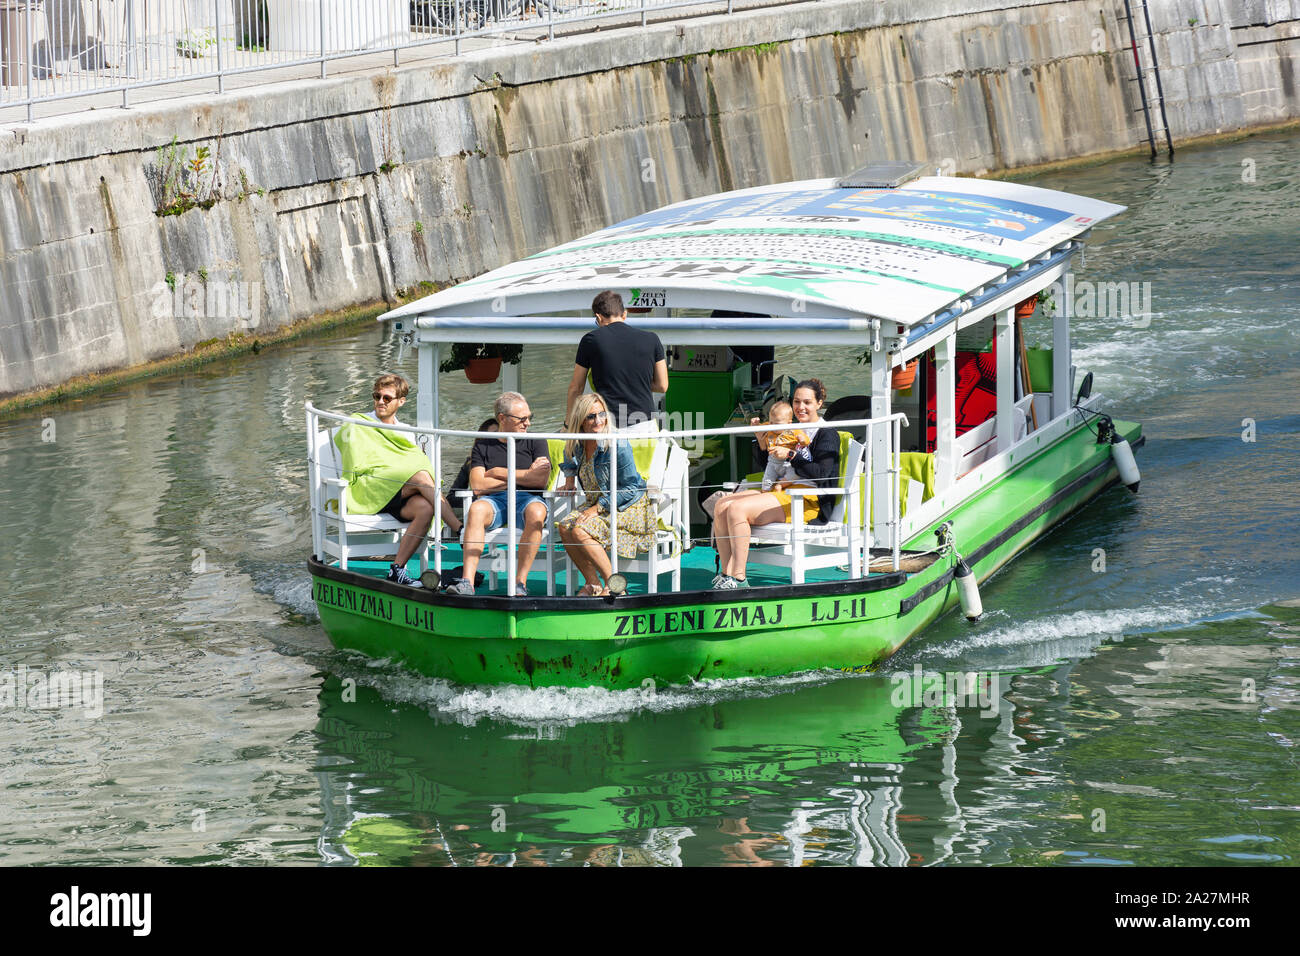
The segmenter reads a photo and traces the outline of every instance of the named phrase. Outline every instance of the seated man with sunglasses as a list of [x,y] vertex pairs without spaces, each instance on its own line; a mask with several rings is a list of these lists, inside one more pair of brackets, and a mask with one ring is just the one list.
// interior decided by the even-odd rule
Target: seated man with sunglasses
[[[439,507],[444,521],[453,529],[459,529],[460,523],[445,497],[438,495],[431,475],[433,468],[423,450],[410,440],[409,434],[378,429],[343,425],[333,438],[342,455],[342,474],[348,481],[348,507],[355,514],[386,514],[410,524],[399,543],[387,580],[415,588],[421,587],[420,582],[409,576],[406,566],[429,530],[435,507]],[[386,374],[376,379],[373,389],[374,414],[357,413],[354,417],[376,421],[386,425],[401,424],[395,415],[407,400],[410,385],[400,375]]]
[[[476,496],[466,511],[463,545],[464,576],[448,587],[448,593],[471,596],[475,593],[473,582],[484,547],[484,533],[508,525],[508,443],[504,437],[497,439],[478,439],[470,455],[469,486]],[[546,440],[519,437],[514,443],[516,478],[515,527],[522,532],[517,552],[517,594],[527,595],[526,580],[540,545],[549,509],[541,494],[549,481],[551,470]],[[500,434],[525,434],[532,418],[527,400],[516,392],[506,392],[497,399],[494,408]]]

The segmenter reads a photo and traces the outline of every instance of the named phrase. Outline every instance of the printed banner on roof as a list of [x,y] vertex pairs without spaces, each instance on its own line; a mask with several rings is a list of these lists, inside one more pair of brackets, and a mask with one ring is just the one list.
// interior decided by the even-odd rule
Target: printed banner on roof
[[930,176],[896,189],[837,188],[828,180],[764,187],[688,201],[650,212],[496,270],[423,300],[427,314],[469,315],[498,313],[503,302],[511,314],[537,314],[537,308],[586,309],[591,295],[605,288],[657,290],[650,307],[712,308],[763,313],[852,314],[913,324],[973,293],[1005,280],[1009,273],[1121,210],[1121,206],[1020,184]]
[[745,219],[790,224],[849,226],[872,220],[893,222],[932,223],[955,228],[954,235],[967,236],[972,232],[1009,239],[1027,239],[1072,217],[1069,211],[1006,199],[995,200],[954,190],[924,191],[909,187],[900,189],[802,190],[786,193],[712,199],[654,211],[612,227],[610,233],[642,232],[674,226],[713,227],[725,220]]

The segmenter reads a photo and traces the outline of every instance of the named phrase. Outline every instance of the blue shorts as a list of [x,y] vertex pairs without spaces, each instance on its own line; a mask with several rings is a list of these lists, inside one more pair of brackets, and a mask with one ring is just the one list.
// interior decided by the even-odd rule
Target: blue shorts
[[[493,509],[493,516],[485,530],[490,531],[507,526],[508,494],[505,490],[478,497],[474,500],[488,503]],[[515,521],[517,530],[522,530],[525,522],[524,511],[533,502],[541,503],[549,515],[549,509],[546,502],[539,493],[521,490],[516,490],[516,498]]]

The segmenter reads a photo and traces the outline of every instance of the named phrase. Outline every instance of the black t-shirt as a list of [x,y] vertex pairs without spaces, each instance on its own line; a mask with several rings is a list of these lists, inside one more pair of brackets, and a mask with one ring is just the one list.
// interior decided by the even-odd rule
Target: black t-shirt
[[[495,439],[477,439],[470,454],[469,468],[482,467],[486,470],[498,467],[507,468],[507,446],[506,441]],[[515,455],[516,478],[530,467],[537,458],[549,456],[548,443],[542,439],[521,436],[515,442]],[[521,489],[525,490],[541,490],[539,489]]]
[[656,363],[665,359],[665,349],[656,334],[629,326],[624,320],[599,327],[584,335],[579,344],[575,360],[576,364],[590,370],[594,389],[604,397],[619,426],[651,418],[656,405],[650,388]]

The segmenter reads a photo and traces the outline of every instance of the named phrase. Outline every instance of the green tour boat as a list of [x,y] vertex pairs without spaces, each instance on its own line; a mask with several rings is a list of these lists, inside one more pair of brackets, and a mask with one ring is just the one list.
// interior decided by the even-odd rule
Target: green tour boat
[[[1137,491],[1141,425],[1107,417],[1089,375],[1076,374],[1070,349],[1071,263],[1092,226],[1123,211],[1122,206],[1025,185],[949,177],[918,177],[916,166],[891,163],[833,179],[765,186],[681,202],[622,222],[391,311],[382,317],[417,353],[416,425],[386,425],[307,406],[313,595],[333,644],[454,682],[634,688],[822,669],[872,671],[936,618],[958,605],[972,619],[981,614],[978,584],[1116,480]],[[383,428],[423,447],[441,493],[448,493],[443,468],[476,437],[513,443],[525,433],[480,433],[440,427],[438,371],[456,343],[520,346],[570,344],[592,328],[591,298],[607,288],[623,295],[631,325],[657,333],[669,353],[669,387],[658,423],[618,433],[630,441],[659,519],[653,546],[630,561],[611,551],[610,595],[575,597],[578,576],[553,526],[572,500],[550,485],[551,516],[524,595],[514,593],[520,531],[513,521],[486,536],[482,567],[489,581],[468,597],[439,588],[460,562],[461,542],[445,542],[439,515],[408,569],[425,586],[412,588],[385,578],[405,524],[394,517],[353,512],[336,436],[339,428]],[[807,525],[795,506],[791,522],[753,526],[745,589],[714,590],[717,559],[707,523],[716,495],[746,484],[754,438],[773,398],[789,395],[788,380],[752,358],[783,345],[819,346],[863,355],[862,394],[835,397],[817,425],[841,432],[837,487],[819,489],[826,521]],[[1051,348],[1027,349],[1022,323],[1038,309],[1051,319]],[[504,364],[500,388],[517,391],[518,365]],[[526,432],[551,443],[553,467],[565,433]],[[567,383],[567,368],[553,380],[558,393]],[[511,464],[506,496],[517,493]]]

